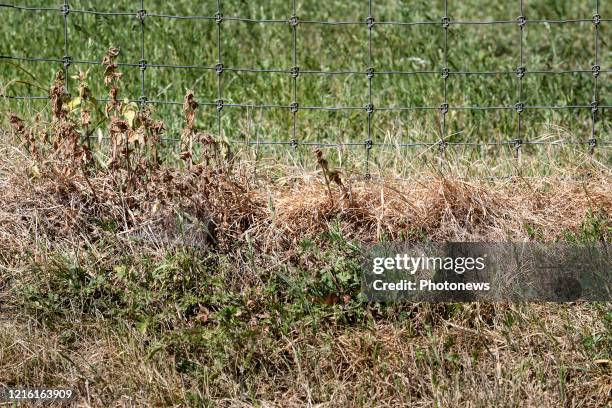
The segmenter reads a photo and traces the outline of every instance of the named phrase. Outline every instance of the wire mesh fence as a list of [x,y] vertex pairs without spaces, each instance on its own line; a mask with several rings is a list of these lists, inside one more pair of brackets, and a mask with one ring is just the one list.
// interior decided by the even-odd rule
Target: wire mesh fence
[[[136,39],[140,60],[117,63],[120,67],[138,72],[139,95],[132,95],[130,101],[141,105],[183,105],[180,100],[161,100],[149,97],[155,94],[150,86],[150,70],[155,68],[175,70],[179,76],[182,70],[208,71],[216,75],[215,99],[201,101],[199,105],[213,109],[215,118],[215,132],[220,136],[224,133],[222,117],[229,109],[263,109],[284,110],[290,114],[289,134],[277,140],[231,141],[252,146],[339,146],[364,150],[365,156],[365,177],[370,177],[370,152],[377,147],[399,147],[403,148],[436,147],[442,159],[449,146],[496,146],[513,148],[517,158],[523,145],[579,144],[592,155],[596,148],[606,148],[612,144],[597,124],[611,106],[605,104],[601,94],[602,83],[611,70],[602,65],[602,57],[608,55],[603,50],[602,28],[612,20],[600,14],[600,0],[592,0],[593,15],[588,18],[530,19],[523,0],[508,1],[516,10],[516,19],[469,20],[452,18],[448,0],[443,1],[443,13],[438,19],[416,21],[378,20],[372,6],[377,0],[354,2],[353,7],[362,9],[363,20],[300,19],[298,12],[298,0],[289,0],[291,13],[285,18],[258,18],[224,15],[225,0],[216,0],[212,15],[176,15],[154,12],[147,8],[147,0],[134,0],[134,10],[104,11],[74,7],[75,0],[65,0],[58,7],[34,7],[11,4],[0,4],[0,12],[9,10],[32,14],[34,20],[37,13],[57,13],[62,16],[63,50],[58,50],[55,58],[31,56],[25,48],[22,55],[0,55],[0,59],[29,63],[57,64],[64,72],[66,92],[70,93],[72,86],[69,75],[74,66],[102,65],[101,61],[73,58],[75,33],[69,31],[69,22],[72,15],[92,15],[103,19],[135,18],[138,28]],[[203,20],[214,24],[216,63],[209,65],[169,64],[164,61],[149,61],[147,51],[157,44],[147,43],[147,29],[151,19],[174,20]],[[590,25],[592,54],[592,66],[578,69],[542,69],[529,67],[526,61],[526,27],[534,25],[566,25],[579,23]],[[482,70],[453,69],[450,58],[449,29],[454,26],[514,26],[516,38],[514,48],[516,69]],[[365,30],[366,36],[362,46],[366,53],[365,64],[360,70],[317,70],[300,67],[298,53],[303,51],[300,39],[300,28],[305,26],[319,27],[341,26],[351,30]],[[373,32],[383,26],[426,27],[440,30],[442,41],[439,45],[441,56],[437,69],[415,70],[391,69],[378,65],[373,53],[376,48],[386,46],[373,41]],[[290,50],[290,60],[278,62],[284,66],[276,68],[258,68],[256,61],[251,61],[251,66],[230,66],[224,59],[228,47],[223,27],[237,22],[270,26],[288,26],[289,30],[286,41]],[[302,139],[298,126],[301,113],[309,111],[358,112],[363,116],[364,132],[362,139],[348,142],[319,142]],[[530,75],[553,76],[562,74],[589,75],[592,81],[592,91],[589,99],[573,104],[527,104],[525,97],[526,88],[525,79]],[[355,104],[332,106],[304,103],[301,99],[299,79],[308,76],[336,77],[349,76],[363,76],[366,80],[366,103],[362,106]],[[516,118],[515,132],[500,140],[449,141],[449,113],[454,111],[510,112]],[[373,85],[373,79],[380,76],[422,76],[440,79],[439,104],[375,106],[374,97],[380,89]],[[290,86],[290,101],[275,97],[278,103],[244,103],[225,100],[222,77],[229,72],[259,75],[277,74],[288,76]],[[440,131],[435,141],[422,141],[414,140],[392,143],[376,140],[373,136],[373,127],[378,113],[424,112],[435,113],[438,117]],[[449,97],[449,88],[456,77],[510,76],[516,80],[516,99],[513,104],[477,105],[453,104]],[[526,125],[523,118],[526,111],[554,111],[569,110],[589,117],[590,127],[588,134],[579,135],[580,140],[568,142],[533,140],[526,137]],[[13,100],[46,100],[47,95],[12,95],[4,94],[3,98]]]

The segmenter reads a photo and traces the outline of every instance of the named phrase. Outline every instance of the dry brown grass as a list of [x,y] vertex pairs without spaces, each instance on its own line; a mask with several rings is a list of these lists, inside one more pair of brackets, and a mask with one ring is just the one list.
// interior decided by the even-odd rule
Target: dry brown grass
[[465,180],[451,176],[423,174],[406,181],[388,180],[364,181],[329,184],[313,173],[272,188],[259,188],[247,177],[200,163],[188,169],[134,166],[131,174],[123,167],[89,173],[56,160],[34,160],[17,148],[7,147],[3,152],[4,161],[1,169],[0,214],[4,245],[19,251],[30,244],[31,237],[95,237],[99,220],[117,221],[117,233],[128,236],[133,232],[150,232],[154,242],[157,233],[164,242],[176,235],[178,214],[186,214],[205,229],[202,245],[222,240],[226,245],[246,235],[255,237],[258,244],[272,251],[289,247],[305,236],[314,236],[328,230],[331,223],[339,221],[346,237],[366,242],[389,238],[471,241],[530,240],[533,229],[539,232],[539,239],[550,240],[561,239],[563,233],[577,230],[590,212],[609,218],[612,211],[612,188],[607,175],[603,173],[579,179],[556,178],[524,179],[519,177],[501,181]]
[[[409,305],[411,318],[404,321],[372,317],[366,325],[348,326],[333,321],[315,333],[297,324],[288,335],[269,337],[264,329],[248,351],[261,369],[249,375],[235,374],[241,358],[234,356],[221,368],[205,353],[191,357],[207,369],[203,380],[177,371],[172,355],[142,356],[149,345],[148,337],[133,328],[117,329],[100,317],[80,323],[76,343],[67,349],[62,343],[61,334],[35,320],[3,320],[0,338],[0,384],[70,385],[77,389],[77,406],[147,406],[194,405],[187,395],[195,395],[214,406],[427,406],[606,406],[612,390],[609,360],[597,360],[581,351],[581,341],[589,336],[606,334],[601,311],[589,304],[465,305],[460,314],[450,314],[448,305]],[[316,237],[338,224],[345,237],[366,243],[386,238],[493,241],[533,239],[528,227],[539,232],[539,239],[554,240],[580,228],[590,211],[611,219],[612,190],[604,174],[580,180],[518,179],[495,182],[422,175],[410,181],[384,181],[327,183],[316,173],[266,191],[255,187],[248,179],[195,164],[186,169],[154,168],[142,182],[137,179],[126,189],[127,172],[118,168],[92,173],[58,171],[60,163],[35,161],[18,149],[6,147],[0,167],[0,251],[3,268],[27,267],[31,254],[42,259],[59,250],[91,245],[104,234],[99,220],[115,220],[118,226],[114,233],[128,251],[156,253],[179,241],[222,253],[239,254],[248,239],[261,255],[284,262],[304,237]],[[194,226],[189,239],[179,232],[179,213]],[[133,236],[148,237],[134,246]],[[508,315],[517,322],[509,326]],[[236,269],[245,267],[237,260]]]
[[531,239],[535,229],[543,240],[560,239],[567,231],[577,231],[589,214],[600,214],[608,220],[612,213],[612,186],[605,174],[577,180],[546,178],[526,181],[520,178],[502,181],[465,180],[426,174],[409,181],[375,181],[328,185],[321,179],[310,177],[267,191],[257,187],[247,179],[200,164],[187,169],[160,167],[147,171],[141,178],[133,178],[123,169],[86,173],[68,170],[56,161],[43,162],[33,161],[18,150],[7,148],[2,155],[7,158],[1,171],[0,216],[3,225],[0,246],[19,252],[31,244],[34,238],[44,236],[52,239],[91,239],[97,236],[100,220],[111,220],[117,223],[117,234],[128,236],[135,232],[152,234],[149,239],[167,241],[177,234],[177,216],[183,214],[203,228],[202,245],[223,245],[228,249],[246,235],[254,237],[257,245],[270,251],[287,249],[306,236],[315,236],[328,230],[332,223],[339,222],[344,236],[366,242],[383,239],[418,239],[425,236],[434,241],[490,241]]
[[[469,304],[461,317],[441,317],[441,306],[416,305],[412,320],[401,323],[378,322],[367,328],[325,328],[315,334],[297,327],[288,335],[265,343],[255,343],[249,352],[265,367],[253,375],[235,375],[231,363],[219,372],[214,363],[203,358],[199,363],[210,366],[208,380],[202,381],[176,371],[174,363],[159,356],[148,357],[142,353],[148,346],[141,333],[134,331],[117,333],[100,323],[81,326],[78,343],[68,350],[58,338],[33,323],[2,322],[0,338],[0,383],[63,385],[70,384],[78,390],[77,406],[188,406],[186,393],[195,393],[215,406],[321,407],[342,406],[382,406],[507,407],[516,406],[537,407],[570,406],[603,407],[608,403],[612,387],[610,361],[592,360],[575,349],[583,335],[606,331],[590,305],[495,305]],[[511,313],[518,322],[510,326],[503,320]]]
[[305,234],[310,235],[323,232],[336,217],[342,220],[346,235],[367,241],[380,240],[383,236],[394,239],[413,232],[419,232],[433,240],[457,240],[461,241],[480,240],[496,241],[511,239],[521,240],[529,238],[525,225],[539,229],[547,240],[557,239],[563,231],[576,229],[583,221],[588,211],[602,212],[609,217],[612,213],[612,188],[604,176],[591,178],[585,181],[545,179],[527,182],[520,179],[496,182],[468,181],[425,174],[407,182],[365,182],[352,186],[350,197],[337,203],[329,201],[323,183],[298,183],[292,188],[276,193],[274,205],[276,209],[275,226],[285,231],[288,237],[296,239]]
[[[330,165],[320,150],[313,153],[319,170],[264,185],[251,179],[253,163],[224,160],[218,141],[195,127],[197,101],[190,91],[184,99],[185,122],[178,165],[163,165],[158,149],[164,126],[146,110],[135,112],[119,98],[121,76],[114,61],[118,51],[110,50],[105,60],[110,101],[105,110],[110,144],[109,155],[96,158],[83,139],[92,123],[89,109],[72,118],[68,113],[59,78],[52,90],[53,122],[31,126],[11,116],[12,131],[2,135],[0,159],[0,304],[18,305],[29,313],[0,321],[0,384],[74,387],[79,392],[75,405],[82,406],[398,406],[606,406],[612,391],[609,359],[593,357],[609,344],[609,305],[585,304],[410,304],[387,308],[359,303],[348,295],[341,301],[327,302],[314,295],[305,296],[309,281],[342,255],[321,237],[333,230],[348,241],[364,244],[385,239],[451,241],[557,240],[579,231],[594,214],[604,223],[599,239],[608,240],[612,225],[612,186],[608,172],[577,170],[573,177],[511,178],[502,181],[468,180],[435,171],[423,172],[408,180],[380,179],[361,181],[346,179]],[[57,277],[65,259],[84,275],[83,282],[103,282],[87,297]],[[137,329],[141,314],[121,316],[132,302],[147,303],[138,313],[164,321],[154,329]],[[329,257],[297,253],[303,239],[314,240]],[[188,262],[171,260],[177,247],[199,250]],[[158,264],[179,273],[145,279]],[[199,287],[198,279],[219,278],[224,287]],[[202,294],[208,295],[182,310],[180,304]],[[185,360],[197,367],[192,373],[178,369]],[[121,295],[135,288],[143,290],[143,298]],[[213,259],[213,266],[194,265],[202,258]],[[108,311],[97,295],[120,310]],[[297,286],[298,279],[306,279],[304,289]],[[587,351],[584,341],[598,344]],[[241,306],[240,314],[226,311]]]

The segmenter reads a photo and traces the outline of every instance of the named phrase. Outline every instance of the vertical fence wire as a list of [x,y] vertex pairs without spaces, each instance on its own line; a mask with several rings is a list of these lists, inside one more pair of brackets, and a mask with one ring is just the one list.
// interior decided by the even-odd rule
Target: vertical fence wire
[[145,108],[147,101],[145,83],[145,72],[147,67],[147,63],[145,53],[145,26],[146,10],[144,6],[144,0],[140,0],[140,9],[137,14],[137,16],[140,22],[140,61],[139,61],[141,89],[141,95],[139,99],[141,109]]
[[524,49],[524,31],[526,23],[526,18],[524,12],[524,0],[519,0],[519,16],[517,20],[519,28],[519,55],[517,71],[517,85],[518,89],[517,100],[515,107],[517,118],[517,134],[514,146],[515,158],[519,159],[520,157],[523,138],[523,123],[522,116],[524,111],[523,94],[523,79],[526,73]]
[[290,23],[292,35],[292,66],[291,70],[292,96],[291,108],[292,124],[292,133],[291,144],[295,149],[298,145],[297,134],[297,116],[299,108],[299,105],[297,93],[299,72],[299,68],[297,60],[297,28],[299,21],[297,14],[297,7],[296,0],[292,0],[292,13],[289,21]]
[[374,74],[372,51],[372,32],[375,22],[372,13],[372,0],[368,0],[368,15],[367,20],[368,38],[368,66],[367,70],[368,86],[368,103],[366,107],[367,121],[367,138],[365,142],[366,157],[365,166],[365,171],[364,176],[366,180],[370,179],[371,177],[369,169],[370,161],[370,152],[373,147],[372,132],[372,120],[374,109],[372,94],[372,82]]
[[599,38],[600,34],[599,27],[601,18],[599,14],[599,0],[595,0],[595,13],[593,17],[594,33],[594,64],[592,68],[593,82],[593,99],[591,103],[591,114],[592,120],[591,133],[591,137],[589,141],[589,154],[593,156],[596,145],[597,147],[596,127],[598,107],[599,103],[598,86],[598,78],[601,68],[599,64]]
[[217,98],[216,102],[217,134],[219,138],[222,138],[222,110],[224,105],[222,97],[222,76],[224,69],[222,61],[222,45],[221,36],[223,17],[221,4],[221,0],[217,0],[217,12],[215,16],[215,19],[217,27],[217,63],[216,67],[217,79]]
[[441,123],[441,130],[439,144],[439,150],[440,162],[442,163],[445,158],[447,144],[446,140],[447,134],[447,129],[446,116],[449,110],[448,97],[448,80],[450,75],[448,65],[448,32],[450,25],[450,19],[448,13],[448,0],[444,0],[444,17],[442,18],[443,38],[443,67],[442,71],[443,83],[443,102],[440,107]]
[[64,81],[65,93],[69,95],[69,80],[68,69],[71,64],[71,58],[69,55],[69,49],[68,26],[68,16],[70,9],[68,2],[68,0],[64,0],[62,8],[63,19],[64,47],[64,55],[62,59],[63,61]]

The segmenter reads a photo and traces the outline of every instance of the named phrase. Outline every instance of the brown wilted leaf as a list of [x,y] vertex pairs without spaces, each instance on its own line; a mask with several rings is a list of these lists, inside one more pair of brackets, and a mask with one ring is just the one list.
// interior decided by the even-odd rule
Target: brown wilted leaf
[[84,107],[81,111],[81,122],[82,126],[87,127],[90,125],[91,121],[91,113],[89,109],[85,108]]
[[106,54],[103,59],[102,63],[105,67],[104,78],[104,82],[106,86],[111,84],[120,80],[122,76],[122,73],[118,72],[118,66],[115,61],[121,49],[113,47],[109,48]]
[[338,170],[333,170],[329,172],[329,175],[330,181],[336,183],[338,186],[343,187],[343,184],[340,176],[341,172]]
[[183,112],[185,116],[186,124],[187,129],[193,129],[195,117],[195,113],[199,105],[194,96],[194,92],[192,90],[188,90],[184,98],[183,108]]
[[9,121],[14,130],[19,134],[24,134],[26,128],[24,122],[21,118],[14,114],[10,114],[9,119]]
[[50,97],[52,108],[52,115],[55,120],[65,119],[67,114],[66,110],[64,108],[64,104],[66,99],[65,84],[64,76],[62,71],[58,71],[52,86],[50,90]]
[[134,143],[138,142],[139,144],[144,145],[145,144],[146,132],[144,126],[141,126],[135,130],[130,130],[128,133],[128,143]]
[[113,118],[112,117],[111,122],[109,129],[109,134],[112,136],[110,137],[125,133],[129,130],[129,126],[128,121],[117,118]]
[[216,145],[216,140],[215,140],[213,135],[206,133],[205,133],[200,132],[196,134],[195,139],[196,140],[201,143],[208,145]]

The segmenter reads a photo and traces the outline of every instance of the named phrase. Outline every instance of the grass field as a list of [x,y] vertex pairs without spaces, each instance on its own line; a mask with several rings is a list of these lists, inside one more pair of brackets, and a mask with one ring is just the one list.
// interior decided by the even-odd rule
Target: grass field
[[[61,97],[62,81],[54,82],[59,63],[0,60],[0,92],[5,95],[53,95],[50,101],[22,102],[0,97],[0,387],[71,387],[77,394],[73,406],[314,407],[358,406],[505,407],[604,407],[612,394],[612,310],[609,302],[535,303],[418,303],[382,304],[364,301],[361,294],[361,261],[365,249],[374,242],[531,241],[609,244],[612,233],[611,146],[598,146],[590,157],[585,145],[524,146],[520,160],[513,158],[513,148],[452,146],[440,163],[436,146],[412,149],[374,147],[370,165],[374,178],[364,181],[364,149],[226,148],[227,140],[290,140],[291,114],[281,109],[223,109],[223,137],[215,134],[216,111],[204,105],[194,110],[187,93],[190,88],[201,103],[217,99],[217,74],[199,69],[147,68],[145,85],[149,99],[181,102],[138,113],[121,99],[140,97],[139,68],[118,66],[124,77],[117,81],[104,66],[92,65],[86,81],[70,78],[71,97],[84,82],[97,98],[119,89],[118,105],[75,103]],[[121,49],[117,62],[137,63],[140,58],[140,22],[133,16],[95,16],[75,10],[136,11],[139,1],[70,1],[69,52],[74,60],[100,61],[112,45]],[[167,19],[150,16],[146,20],[146,58],[149,64],[214,66],[218,52],[214,21]],[[525,48],[527,70],[589,70],[594,62],[594,30],[590,22],[527,24]],[[518,64],[518,25],[451,25],[449,32],[449,68],[453,71],[514,70]],[[302,70],[366,70],[368,53],[365,25],[298,25],[298,64]],[[222,54],[226,67],[291,68],[291,30],[288,24],[223,21]],[[377,25],[373,31],[373,61],[377,70],[442,70],[442,27]],[[8,24],[0,25],[0,55],[59,58],[64,54],[63,19],[58,11],[29,12],[0,6]],[[374,106],[438,106],[443,100],[441,75],[375,75],[373,80]],[[594,79],[588,74],[528,74],[523,81],[526,105],[589,105]],[[363,106],[368,100],[366,75],[303,75],[298,78],[300,105]],[[516,75],[450,75],[448,96],[450,105],[489,106],[514,105],[518,93]],[[327,112],[301,110],[298,115],[298,140],[329,142],[363,142],[367,137],[365,111]],[[226,72],[222,76],[223,99],[245,104],[291,103],[291,77],[287,74]],[[527,110],[525,140],[583,142],[591,137],[590,110]],[[502,141],[516,138],[515,111],[449,111],[449,141]],[[390,143],[440,140],[438,112],[378,112],[373,115],[373,141]],[[372,1],[376,21],[441,21],[444,2]],[[369,2],[297,2],[300,20],[364,21]],[[449,2],[449,15],[456,21],[517,19],[519,2],[469,2]],[[591,19],[595,2],[526,1],[527,19]],[[285,19],[292,15],[290,1],[222,1],[224,16]],[[173,15],[214,15],[217,2],[145,0],[146,12]],[[600,24],[600,65],[609,69],[609,22]],[[609,140],[610,110],[600,109],[596,130],[599,141]],[[600,105],[610,104],[608,71],[599,75]],[[23,0],[19,5],[57,7],[57,2]],[[610,18],[612,3],[599,1],[601,18]],[[90,150],[86,132],[104,136]],[[160,143],[160,136],[180,138],[177,144]],[[160,135],[158,118],[164,121],[167,131]],[[89,66],[72,65],[70,75]]]
[[[551,74],[529,73],[524,79],[523,103],[529,106],[589,105],[593,97],[594,29],[590,20],[570,23],[529,23],[525,30],[524,47],[526,71],[548,71],[585,70],[590,72]],[[375,108],[424,106],[438,108],[443,101],[443,31],[441,24],[406,26],[380,24],[372,32],[372,65],[376,71],[436,71],[435,75],[374,75],[372,86]],[[302,71],[359,71],[365,74],[334,75],[302,74],[298,79],[298,101],[301,106],[337,106],[362,107],[368,103],[368,31],[365,25],[334,25],[300,24],[297,30],[297,64]],[[448,62],[450,71],[511,71],[496,75],[450,75],[448,87],[449,106],[513,106],[518,100],[518,80],[514,72],[519,65],[519,24],[461,25],[449,27]],[[150,17],[146,19],[145,58],[149,64],[214,66],[217,62],[216,22],[209,20],[187,20]],[[221,51],[223,64],[226,68],[291,69],[292,64],[292,31],[288,23],[253,23],[227,20],[222,23]],[[68,16],[69,55],[76,61],[100,61],[110,46],[121,47],[120,62],[137,64],[140,59],[140,23],[134,16],[102,16],[72,12]],[[57,11],[32,12],[3,8],[2,12],[11,23],[0,28],[0,55],[61,59],[64,54],[63,16]],[[289,105],[292,101],[291,75],[287,73],[255,73],[226,71],[222,76],[222,97],[226,103]],[[297,123],[297,139],[304,141],[339,142],[361,142],[367,139],[365,110],[327,111],[300,110]],[[291,140],[292,119],[288,109],[226,108],[222,114],[225,137],[232,140]],[[516,136],[516,112],[512,110],[450,110],[446,141],[464,142],[514,140]],[[180,101],[187,90],[192,88],[202,103],[217,100],[217,75],[213,70],[152,68],[146,70],[146,94],[150,100]],[[441,135],[439,114],[436,109],[421,111],[376,111],[373,118],[373,138],[374,142],[437,142]],[[524,112],[525,140],[582,141],[590,138],[590,109],[534,110]],[[6,95],[44,95],[61,63],[0,61],[0,87]],[[376,21],[440,21],[444,13],[444,1],[373,1],[372,14]],[[330,21],[366,21],[369,2],[330,1],[322,3],[297,1],[297,14],[301,20]],[[515,20],[520,13],[518,1],[483,5],[480,1],[450,2],[449,15],[453,21]],[[528,20],[592,19],[596,2],[549,1],[530,1],[524,8]],[[257,19],[289,19],[292,2],[275,0],[262,2],[221,1],[223,15]],[[201,2],[145,0],[145,8],[150,14],[214,16],[216,1]],[[599,105],[610,105],[609,61],[610,57],[608,21],[600,25],[599,62],[604,71],[600,76]],[[112,2],[72,1],[71,9],[110,12],[136,12],[139,1],[121,0]],[[89,69],[93,95],[104,96],[101,66],[72,65],[69,74]],[[136,99],[140,96],[140,68],[125,66],[125,96]],[[180,105],[156,107],[170,128],[169,134],[176,134],[182,125],[177,119],[181,111]],[[216,107],[208,106],[197,116],[198,126],[216,131]],[[610,116],[604,109],[597,124],[597,134],[603,141],[610,132]],[[48,1],[8,3],[40,7],[57,7],[56,2]],[[610,15],[610,4],[600,1],[600,16]],[[3,104],[15,110],[23,105],[4,99]],[[42,109],[44,102],[35,102],[32,109]]]

